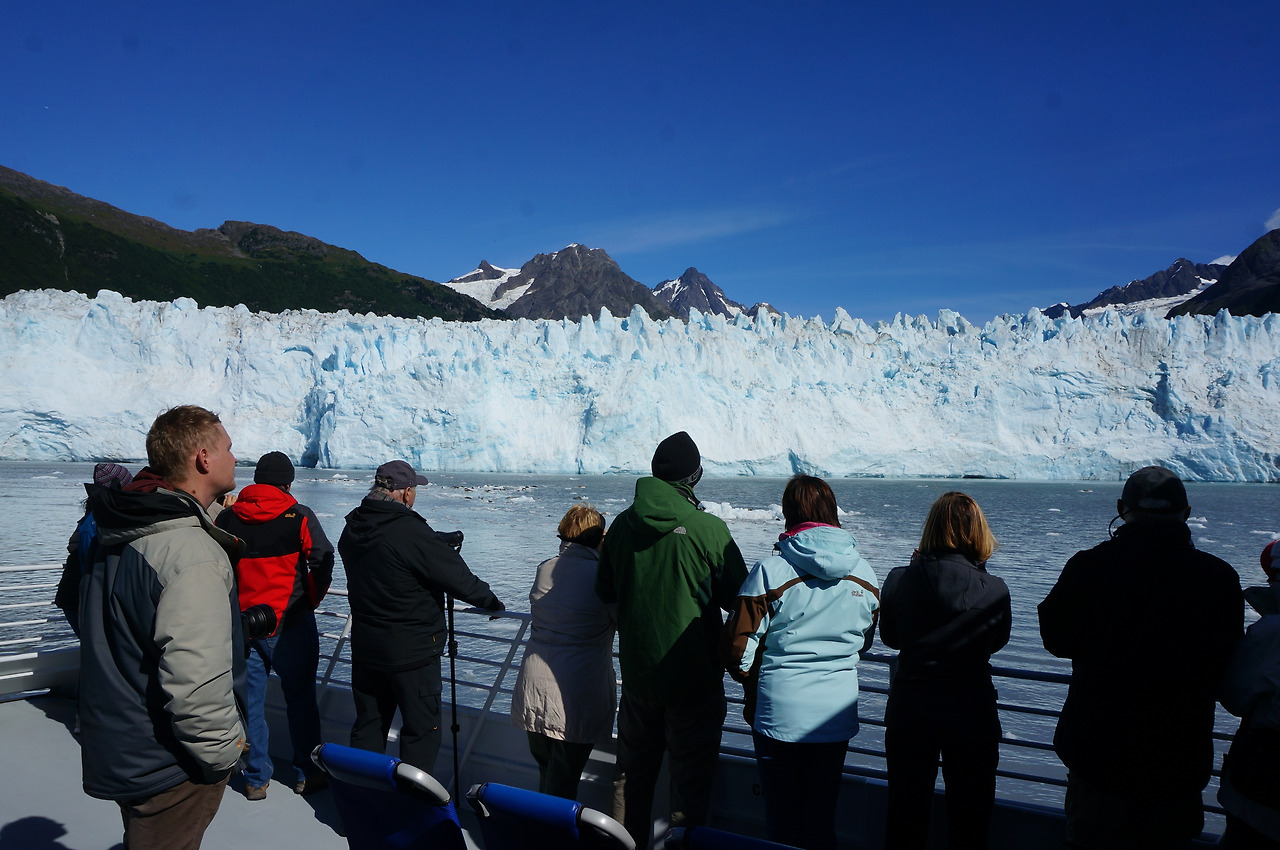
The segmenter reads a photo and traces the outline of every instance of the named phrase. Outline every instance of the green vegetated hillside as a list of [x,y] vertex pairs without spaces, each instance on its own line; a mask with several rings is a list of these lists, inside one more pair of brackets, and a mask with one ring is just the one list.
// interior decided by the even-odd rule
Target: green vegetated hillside
[[328,312],[345,309],[355,312],[468,321],[503,315],[448,287],[367,261],[356,252],[329,245],[311,237],[248,222],[227,222],[217,229],[181,231],[0,166],[0,296],[25,289],[63,289],[94,295],[101,289],[111,289],[133,298],[166,301],[185,296],[210,307],[244,304],[251,309],[273,312],[308,308]]

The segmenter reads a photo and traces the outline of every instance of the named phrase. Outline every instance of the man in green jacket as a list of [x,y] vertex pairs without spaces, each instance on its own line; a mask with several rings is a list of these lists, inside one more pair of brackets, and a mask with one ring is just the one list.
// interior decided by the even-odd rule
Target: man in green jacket
[[699,448],[683,430],[661,441],[652,459],[653,477],[638,479],[634,503],[614,521],[603,542],[595,588],[602,601],[617,604],[622,690],[618,719],[617,769],[614,783],[613,816],[623,823],[640,848],[648,847],[652,837],[652,809],[654,790],[665,751],[671,779],[671,826],[698,825],[706,821],[726,708],[721,668],[716,649],[722,622],[720,610],[729,610],[747,573],[744,561],[723,520],[702,511],[693,490],[702,475]]

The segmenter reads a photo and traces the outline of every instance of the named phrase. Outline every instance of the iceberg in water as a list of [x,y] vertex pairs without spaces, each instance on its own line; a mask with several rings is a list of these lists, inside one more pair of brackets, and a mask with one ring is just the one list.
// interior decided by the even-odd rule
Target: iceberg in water
[[708,473],[786,475],[798,470],[831,476],[962,476],[1115,480],[1148,463],[1163,463],[1191,480],[1280,481],[1274,425],[1280,406],[1280,317],[1183,316],[1168,322],[1152,313],[1049,319],[1036,310],[975,326],[953,311],[868,325],[839,309],[832,321],[693,314],[689,320],[651,320],[642,311],[571,321],[526,320],[461,323],[307,311],[265,314],[238,308],[201,308],[188,298],[157,305],[103,291],[95,298],[54,291],[28,291],[0,300],[0,458],[30,460],[143,459],[145,432],[157,412],[178,403],[199,403],[221,413],[242,460],[280,449],[308,466],[365,468],[399,456],[426,470],[570,473],[647,472],[653,446],[673,431],[687,430],[700,445]]

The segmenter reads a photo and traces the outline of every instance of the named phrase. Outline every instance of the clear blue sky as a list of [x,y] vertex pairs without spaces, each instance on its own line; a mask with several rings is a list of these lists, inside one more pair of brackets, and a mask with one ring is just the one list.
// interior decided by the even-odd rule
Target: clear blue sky
[[975,321],[1066,300],[1073,303],[1168,266],[1181,255],[1202,263],[1237,253],[1280,221],[1280,2],[1269,0],[1045,3],[699,2],[338,2],[71,2],[7,3],[0,32],[0,164],[187,230],[245,219],[311,235],[402,271],[442,281],[469,272],[483,259],[509,268],[573,242],[607,250],[627,273],[650,287],[695,265],[739,302],[767,300],[791,314],[831,316],[838,305],[867,320],[953,308]]

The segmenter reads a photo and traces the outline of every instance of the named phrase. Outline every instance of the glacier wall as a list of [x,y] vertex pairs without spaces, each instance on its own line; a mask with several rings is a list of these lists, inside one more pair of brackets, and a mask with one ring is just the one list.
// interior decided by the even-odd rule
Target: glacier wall
[[647,472],[652,448],[666,434],[686,429],[700,445],[708,473],[786,475],[798,470],[831,476],[961,476],[1114,480],[1147,463],[1163,463],[1190,480],[1279,481],[1280,461],[1274,427],[1280,407],[1280,316],[1158,318],[1153,314],[1049,320],[1036,311],[975,326],[951,311],[870,326],[838,310],[834,321],[693,315],[690,321],[652,321],[638,309],[629,316],[567,321],[484,321],[467,324],[307,311],[263,315],[243,308],[201,308],[188,298],[169,303],[136,302],[104,289],[96,298],[54,291],[21,292],[0,300],[0,459],[142,459],[146,429],[158,412],[177,403],[199,403],[221,413],[242,460],[279,448],[306,465],[365,468],[399,456],[426,470],[536,472]]

